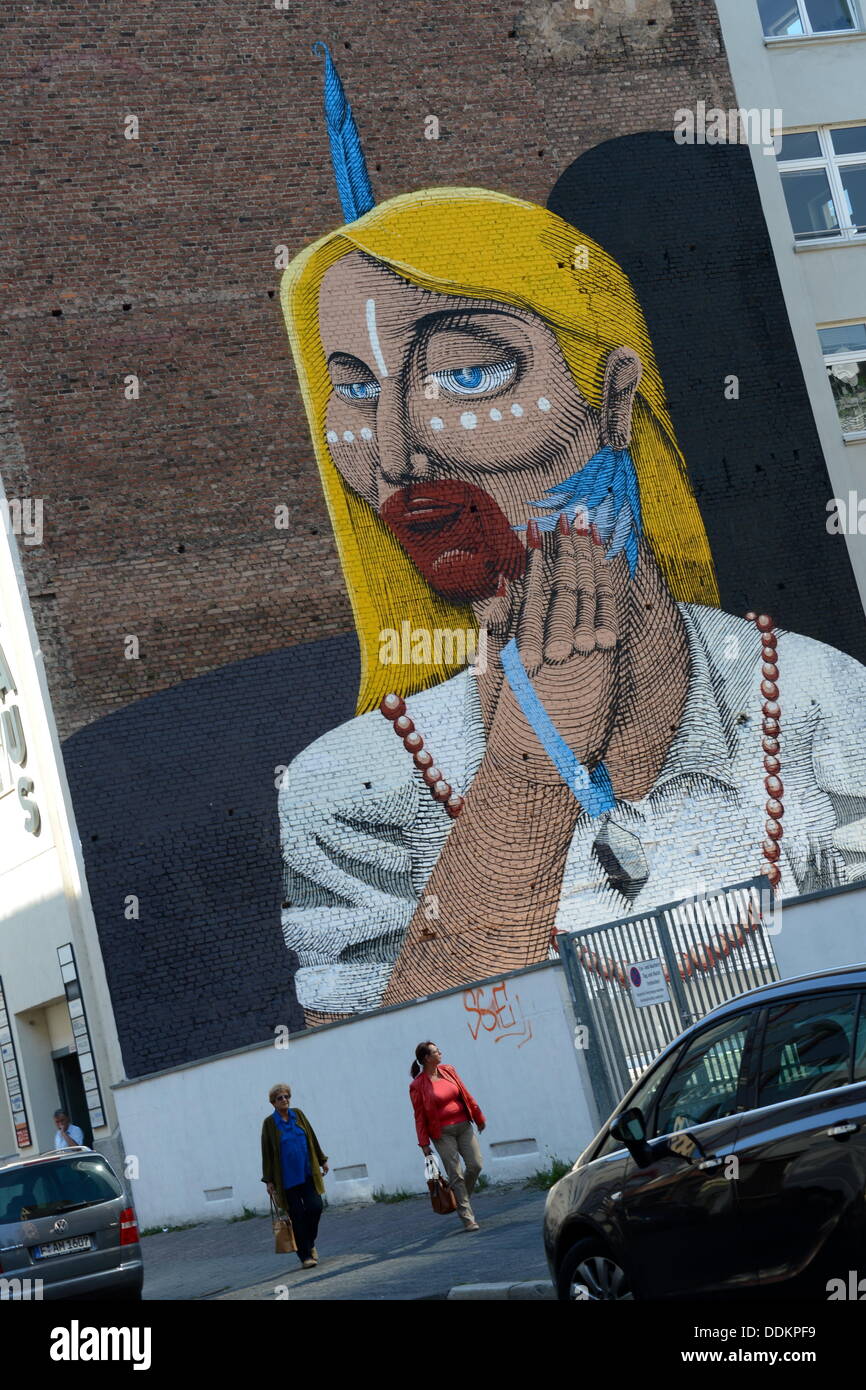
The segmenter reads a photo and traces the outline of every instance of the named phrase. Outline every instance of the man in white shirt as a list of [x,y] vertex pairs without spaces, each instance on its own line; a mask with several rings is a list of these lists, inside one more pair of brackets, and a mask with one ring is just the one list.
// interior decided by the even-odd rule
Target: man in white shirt
[[84,1132],[77,1126],[71,1123],[68,1115],[61,1108],[54,1112],[56,1128],[54,1143],[55,1149],[69,1148],[83,1146]]

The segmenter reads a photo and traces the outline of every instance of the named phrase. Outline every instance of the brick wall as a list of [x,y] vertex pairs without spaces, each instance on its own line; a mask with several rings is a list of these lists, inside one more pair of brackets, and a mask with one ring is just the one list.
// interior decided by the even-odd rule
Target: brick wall
[[[769,606],[782,623],[864,659],[866,635],[845,553],[822,530],[827,482],[781,298],[746,150],[675,150],[666,135],[679,106],[734,103],[712,4],[640,0],[629,17],[619,0],[579,11],[571,4],[377,4],[359,11],[330,1],[282,11],[264,3],[139,5],[8,5],[7,59],[21,169],[7,205],[0,426],[7,491],[45,498],[46,544],[22,549],[68,770],[127,1071],[132,1076],[270,1036],[275,1025],[303,1022],[280,929],[281,871],[275,778],[279,767],[352,716],[358,675],[353,624],[278,309],[274,246],[292,254],[340,222],[321,110],[321,61],[309,52],[315,38],[330,42],[360,126],[377,198],[435,185],[481,185],[552,207],[619,258],[641,297],[717,564],[724,612]],[[364,738],[347,731],[348,757],[362,793],[376,796]],[[324,757],[298,796],[313,805],[343,769]],[[725,373],[741,375],[741,401],[723,399]],[[124,376],[139,375],[140,399],[124,399]],[[124,117],[139,118],[140,140],[124,140]],[[290,529],[274,529],[274,507],[289,507]],[[439,117],[440,139],[424,139],[426,116]],[[139,638],[139,659],[124,659],[126,636]],[[139,899],[139,917],[124,915],[128,894]]]
[[[46,544],[24,550],[28,581],[61,734],[159,690],[232,661],[352,630],[352,625],[275,298],[274,246],[295,250],[340,222],[321,111],[321,62],[309,49],[318,37],[330,42],[354,106],[378,197],[440,184],[481,185],[543,203],[560,172],[581,152],[619,133],[670,128],[674,109],[702,98],[731,104],[729,79],[711,0],[641,3],[636,20],[626,23],[616,3],[581,12],[565,0],[474,4],[385,0],[359,8],[323,0],[279,10],[265,0],[178,0],[137,4],[9,1],[5,13],[7,175],[3,238],[4,287],[0,359],[8,377],[21,447],[2,464],[8,491],[45,498]],[[290,507],[290,531],[274,530],[274,507]],[[125,400],[123,378],[140,376],[140,399]],[[440,117],[439,141],[423,138],[427,114]],[[140,638],[139,660],[124,659],[126,634]],[[128,114],[139,117],[139,140],[123,138]]]

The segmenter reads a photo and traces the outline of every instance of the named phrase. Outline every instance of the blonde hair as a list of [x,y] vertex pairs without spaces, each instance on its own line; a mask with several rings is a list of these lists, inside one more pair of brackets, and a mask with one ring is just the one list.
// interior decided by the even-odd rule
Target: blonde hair
[[273,1105],[277,1094],[282,1091],[285,1091],[289,1093],[289,1097],[291,1098],[291,1088],[288,1083],[278,1083],[271,1087],[268,1094],[269,1102]]
[[[318,297],[323,274],[338,260],[356,250],[369,255],[409,282],[433,291],[512,305],[540,316],[554,332],[569,370],[585,400],[599,409],[606,358],[620,344],[634,349],[643,367],[633,412],[631,450],[638,478],[644,531],[674,598],[718,607],[719,595],[708,540],[673,428],[645,320],[627,276],[600,246],[552,213],[536,205],[485,190],[442,188],[395,197],[303,250],[285,271],[281,285],[281,302],[299,378],[315,452],[362,650],[358,714],[375,708],[394,684],[393,668],[379,663],[380,634],[405,622],[422,629],[475,629],[471,608],[447,602],[431,589],[372,507],[349,488],[332,460],[325,436],[326,409],[332,389],[318,326]],[[460,667],[442,662],[403,667],[401,693],[407,695],[445,680]]]

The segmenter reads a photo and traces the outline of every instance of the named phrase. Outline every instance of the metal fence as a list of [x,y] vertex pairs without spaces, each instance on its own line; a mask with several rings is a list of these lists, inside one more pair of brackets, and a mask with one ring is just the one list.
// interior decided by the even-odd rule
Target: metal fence
[[577,1021],[586,1031],[574,1040],[579,1047],[583,1037],[590,1079],[601,1118],[606,1117],[645,1068],[682,1030],[724,1002],[749,989],[780,978],[762,910],[773,901],[767,878],[757,878],[701,897],[676,901],[647,913],[597,927],[558,934],[557,944],[572,995]]

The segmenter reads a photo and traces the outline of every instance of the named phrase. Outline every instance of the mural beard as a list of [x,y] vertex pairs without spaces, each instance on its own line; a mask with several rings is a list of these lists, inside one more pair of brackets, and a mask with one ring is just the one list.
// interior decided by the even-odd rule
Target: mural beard
[[383,519],[429,585],[444,598],[457,602],[474,602],[494,596],[501,576],[513,581],[523,575],[527,552],[512,530],[507,518],[490,494],[470,483],[454,480],[413,483],[390,496],[380,511]]

